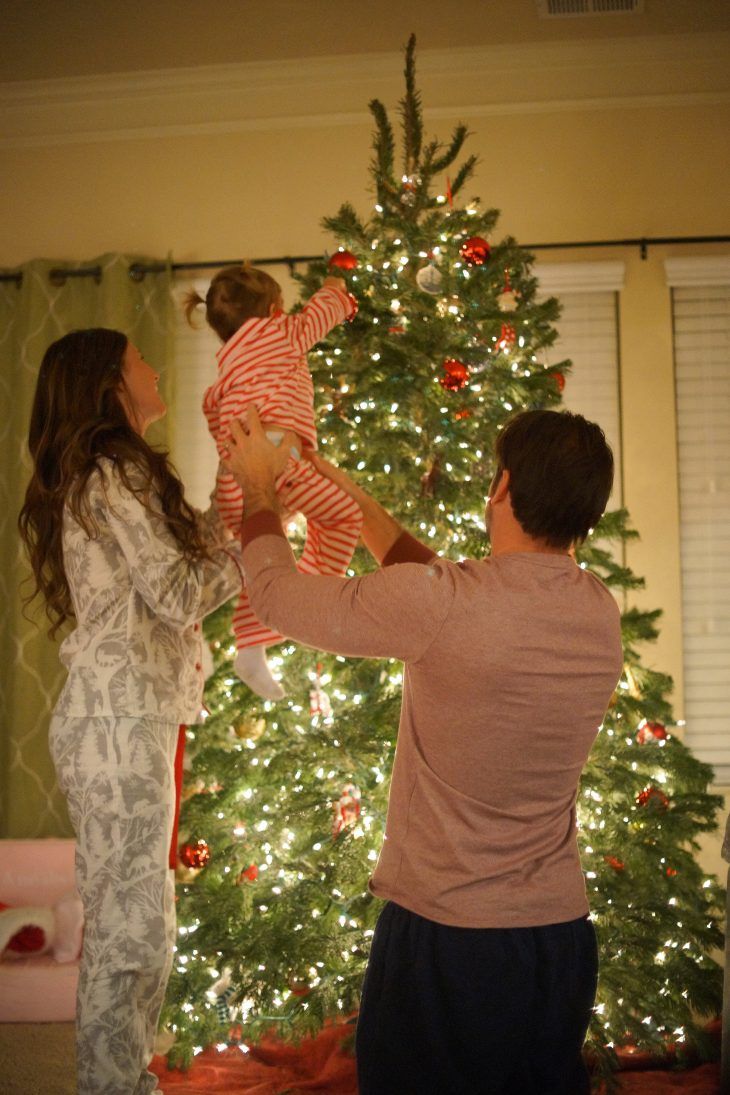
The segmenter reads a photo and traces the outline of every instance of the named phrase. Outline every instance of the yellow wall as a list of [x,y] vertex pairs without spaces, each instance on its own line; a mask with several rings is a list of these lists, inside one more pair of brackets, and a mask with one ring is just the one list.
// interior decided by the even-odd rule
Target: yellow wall
[[[367,211],[370,123],[365,109],[368,98],[379,94],[391,108],[401,92],[401,57],[379,54],[371,58],[323,59],[211,71],[187,81],[176,75],[14,85],[0,140],[0,169],[7,186],[0,212],[1,263],[9,267],[35,257],[82,259],[114,249],[172,256],[176,261],[316,253],[328,242],[318,222],[346,199]],[[500,228],[525,243],[729,232],[730,90],[727,35],[698,35],[690,50],[683,39],[538,44],[423,54],[420,72],[429,129],[446,138],[455,120],[464,120],[473,132],[468,147],[481,161],[467,192],[502,210]],[[624,497],[643,539],[629,550],[628,561],[648,582],[639,602],[665,610],[661,640],[646,653],[647,661],[676,679],[676,716],[682,716],[681,610],[671,312],[662,259],[671,254],[718,253],[719,248],[652,248],[646,261],[629,248],[541,253],[540,262],[621,258],[628,264],[620,311]],[[712,838],[702,862],[719,871],[719,842]]]

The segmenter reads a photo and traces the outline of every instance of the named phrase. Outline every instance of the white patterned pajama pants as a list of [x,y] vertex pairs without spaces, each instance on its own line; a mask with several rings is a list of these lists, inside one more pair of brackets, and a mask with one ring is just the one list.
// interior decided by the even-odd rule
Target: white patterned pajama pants
[[168,859],[175,804],[174,760],[179,724],[148,717],[100,717],[74,718],[53,716],[50,731],[50,746],[60,788],[66,797],[76,837],[76,882],[84,907],[85,924],[77,1001],[77,1066],[79,1095],[144,1095],[156,1088],[157,1078],[147,1070],[172,961],[175,932],[174,881]]

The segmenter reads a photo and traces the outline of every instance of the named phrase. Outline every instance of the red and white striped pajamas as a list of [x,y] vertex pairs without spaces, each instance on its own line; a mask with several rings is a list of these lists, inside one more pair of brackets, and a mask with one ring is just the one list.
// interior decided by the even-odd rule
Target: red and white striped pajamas
[[[203,410],[220,455],[229,435],[230,420],[240,417],[247,407],[255,406],[263,423],[296,432],[306,446],[317,449],[313,386],[305,353],[351,313],[353,303],[345,292],[327,285],[316,292],[298,315],[283,314],[246,320],[218,352],[219,379],[205,392]],[[328,479],[318,473],[308,461],[291,457],[276,484],[277,497],[285,515],[300,513],[307,519],[306,539],[298,567],[303,573],[344,574],[357,544],[362,523],[362,512],[353,499]],[[283,637],[261,624],[252,611],[245,586],[234,610],[233,625],[237,649],[280,642]],[[216,486],[216,502],[222,519],[229,529],[238,534],[243,516],[243,492],[230,473],[221,467]]]

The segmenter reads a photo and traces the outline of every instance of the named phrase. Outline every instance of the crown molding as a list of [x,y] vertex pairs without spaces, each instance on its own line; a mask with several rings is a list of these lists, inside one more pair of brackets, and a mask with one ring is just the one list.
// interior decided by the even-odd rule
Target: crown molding
[[[402,95],[401,53],[372,53],[268,62],[252,62],[0,84],[0,146],[24,148],[67,144],[251,131],[368,125],[371,119],[364,106],[375,94],[390,105]],[[683,36],[554,42],[424,51],[418,57],[418,75],[425,99],[435,105],[423,111],[427,119],[477,118],[481,116],[708,105],[730,102],[730,78],[726,59],[730,52],[730,34],[699,34],[689,40]]]

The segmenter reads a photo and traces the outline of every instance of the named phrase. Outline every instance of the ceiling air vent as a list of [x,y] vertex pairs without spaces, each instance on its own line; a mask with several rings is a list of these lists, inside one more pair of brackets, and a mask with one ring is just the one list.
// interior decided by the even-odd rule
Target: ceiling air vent
[[594,16],[618,14],[643,14],[646,0],[536,0],[539,17],[544,18],[560,18],[584,16]]

